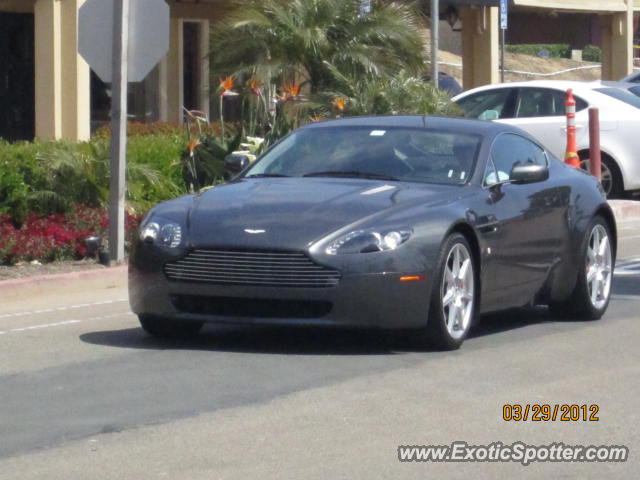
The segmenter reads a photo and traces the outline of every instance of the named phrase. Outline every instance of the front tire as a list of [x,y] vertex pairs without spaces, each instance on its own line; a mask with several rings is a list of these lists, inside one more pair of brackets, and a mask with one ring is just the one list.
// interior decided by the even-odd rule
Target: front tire
[[194,336],[201,330],[204,322],[190,321],[176,321],[154,316],[140,315],[139,319],[141,326],[148,334],[161,338],[186,338]]
[[466,238],[457,232],[447,238],[441,248],[432,290],[429,314],[425,333],[427,342],[433,347],[440,350],[454,350],[459,348],[464,341],[476,317],[477,278],[472,250]]
[[590,320],[600,319],[607,309],[610,299],[615,259],[611,244],[611,236],[609,228],[605,220],[601,216],[596,216],[589,225],[586,241],[582,248],[582,257],[578,268],[576,285],[572,293],[566,300],[550,304],[550,308],[554,313],[579,319]]

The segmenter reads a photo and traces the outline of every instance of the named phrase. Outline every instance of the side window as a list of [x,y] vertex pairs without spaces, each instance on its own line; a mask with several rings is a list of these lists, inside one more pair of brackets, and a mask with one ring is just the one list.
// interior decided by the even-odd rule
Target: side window
[[509,88],[499,89],[479,92],[466,98],[461,99],[456,102],[462,109],[466,118],[474,118],[486,120],[490,120],[498,118],[503,118],[503,114],[506,114],[505,107],[512,90]]
[[489,186],[502,182],[499,180],[497,172],[492,158],[490,157],[485,170],[484,177],[484,186]]
[[[491,154],[496,169],[495,178],[484,178],[487,184],[503,182],[509,180],[511,171],[515,165],[530,164],[547,165],[547,158],[544,150],[534,143],[527,139],[518,135],[506,133],[499,136],[494,143]],[[489,180],[496,180],[492,182]]]
[[[566,103],[566,92],[554,90],[553,93],[554,99],[554,103],[555,115],[562,116],[566,115],[565,101]],[[588,103],[579,97],[574,94],[574,98],[576,102],[576,112],[583,110],[588,107]]]
[[565,115],[564,98],[564,93],[560,91],[556,90],[537,88],[520,88],[518,94],[518,98],[516,104],[515,116],[519,118],[557,116]]

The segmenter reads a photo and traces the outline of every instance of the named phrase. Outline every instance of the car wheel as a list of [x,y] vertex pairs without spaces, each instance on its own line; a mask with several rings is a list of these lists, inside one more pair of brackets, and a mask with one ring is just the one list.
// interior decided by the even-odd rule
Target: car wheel
[[[603,155],[601,156],[601,184],[606,194],[607,198],[619,198],[623,195],[624,191],[621,174],[617,166],[614,161]],[[582,169],[588,172],[589,170],[589,151],[585,152],[582,152],[580,156],[581,158],[580,165]]]
[[610,299],[615,257],[612,250],[609,227],[602,217],[597,216],[592,221],[588,230],[588,234],[585,244],[582,248],[582,258],[579,265],[577,282],[573,291],[569,298],[562,302],[553,303],[549,306],[554,313],[568,315],[573,318],[592,320],[601,318],[608,306]]
[[175,321],[164,318],[154,316],[140,315],[139,320],[142,328],[148,333],[154,336],[164,338],[185,338],[196,335],[202,328],[204,322],[190,321]]
[[476,288],[477,282],[473,255],[469,244],[465,237],[457,232],[447,238],[441,248],[433,286],[431,302],[426,331],[426,340],[432,347],[443,350],[454,350],[459,348],[465,339],[474,320],[476,311]]

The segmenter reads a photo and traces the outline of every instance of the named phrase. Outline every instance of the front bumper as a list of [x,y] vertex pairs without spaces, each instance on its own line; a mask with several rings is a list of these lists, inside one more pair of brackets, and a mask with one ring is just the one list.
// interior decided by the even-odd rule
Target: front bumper
[[129,297],[132,311],[139,315],[159,316],[175,320],[189,320],[233,324],[282,324],[377,327],[384,328],[413,328],[426,326],[432,278],[428,275],[424,280],[405,282],[399,281],[402,275],[424,274],[424,272],[389,273],[385,272],[349,272],[342,269],[342,277],[337,286],[325,288],[296,288],[220,285],[168,280],[163,271],[164,259],[155,255],[132,255],[129,267]]

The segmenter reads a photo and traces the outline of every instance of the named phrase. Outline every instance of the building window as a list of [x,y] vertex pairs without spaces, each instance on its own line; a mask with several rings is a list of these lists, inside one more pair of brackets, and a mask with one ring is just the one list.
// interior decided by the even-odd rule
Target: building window
[[34,137],[35,125],[35,91],[34,28],[34,18],[33,14],[11,13],[0,13],[0,138],[11,141],[18,140],[30,140]]
[[201,94],[203,90],[202,81],[202,54],[201,50],[202,38],[202,30],[200,22],[194,22],[184,21],[183,26],[183,102],[185,109],[192,110],[200,109],[201,99]]
[[[142,82],[128,83],[128,120],[143,123],[155,122],[160,120],[159,103],[159,83],[160,77],[159,68],[157,65]],[[104,82],[91,70],[91,128],[92,134],[97,129],[110,123],[111,96],[111,85]]]

